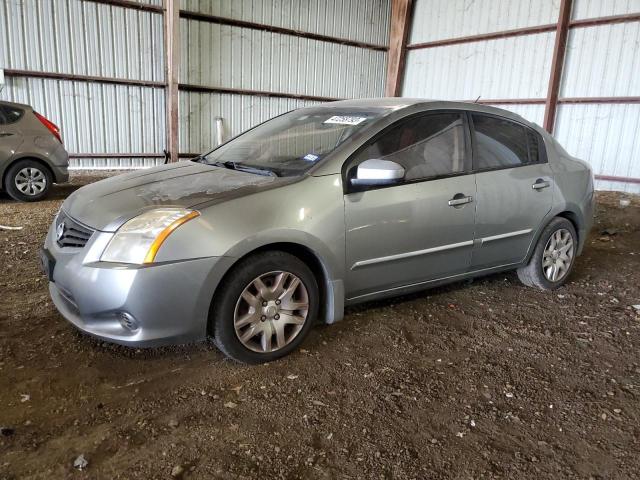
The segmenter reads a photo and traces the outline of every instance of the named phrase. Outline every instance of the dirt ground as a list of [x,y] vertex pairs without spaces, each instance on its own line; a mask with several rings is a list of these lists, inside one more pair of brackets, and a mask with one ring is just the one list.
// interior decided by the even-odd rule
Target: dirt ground
[[[54,310],[35,255],[62,200],[76,187],[97,177],[74,177],[72,185],[57,188],[51,200],[35,204],[17,204],[0,193],[0,224],[25,227],[0,234],[0,479],[29,478],[317,478],[639,478],[640,460],[640,312],[632,306],[640,303],[640,199],[636,196],[626,209],[619,205],[620,194],[601,193],[595,226],[567,286],[551,293],[524,288],[513,274],[502,274],[351,309],[342,323],[315,328],[301,350],[278,362],[258,367],[242,366],[226,360],[210,343],[151,350],[136,350],[102,343],[78,333]],[[73,462],[81,453],[89,464],[80,472]]]

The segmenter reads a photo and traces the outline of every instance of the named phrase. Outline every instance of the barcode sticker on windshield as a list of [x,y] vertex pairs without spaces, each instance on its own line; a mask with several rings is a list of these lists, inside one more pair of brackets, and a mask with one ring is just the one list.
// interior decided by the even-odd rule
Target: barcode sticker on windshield
[[366,117],[342,116],[333,116],[322,123],[329,124],[336,124],[353,125],[357,125],[361,123],[367,119]]

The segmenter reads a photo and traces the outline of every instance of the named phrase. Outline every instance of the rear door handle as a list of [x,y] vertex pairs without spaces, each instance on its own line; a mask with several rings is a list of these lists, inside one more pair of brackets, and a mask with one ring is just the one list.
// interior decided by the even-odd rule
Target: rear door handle
[[463,194],[456,194],[453,198],[448,201],[448,205],[451,206],[455,207],[463,205],[469,203],[473,201],[473,197],[471,196],[466,196]]
[[0,137],[6,137],[14,135],[13,133],[5,132],[0,132]]
[[533,189],[536,190],[540,190],[546,188],[550,186],[550,182],[542,179],[538,179],[532,186]]

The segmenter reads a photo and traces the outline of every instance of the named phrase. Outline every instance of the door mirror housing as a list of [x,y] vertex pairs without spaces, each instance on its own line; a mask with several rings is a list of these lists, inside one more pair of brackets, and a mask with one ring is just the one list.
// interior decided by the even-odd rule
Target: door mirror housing
[[403,179],[405,174],[405,169],[397,163],[392,161],[377,159],[370,159],[358,164],[356,177],[351,179],[351,184],[359,186],[374,185],[384,185],[396,183]]

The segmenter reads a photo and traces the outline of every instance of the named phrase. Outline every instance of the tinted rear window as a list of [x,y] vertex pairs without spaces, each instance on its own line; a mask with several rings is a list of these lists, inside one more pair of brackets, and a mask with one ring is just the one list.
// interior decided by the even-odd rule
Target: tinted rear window
[[495,117],[474,114],[472,115],[475,132],[476,145],[474,162],[476,169],[481,170],[485,169],[514,167],[529,163],[527,133],[524,126]]
[[546,163],[546,151],[544,146],[544,142],[540,134],[530,129],[526,129],[527,133],[529,149],[530,161],[532,163]]
[[17,122],[21,118],[25,111],[16,108],[0,105],[0,124],[9,124]]
[[507,168],[522,165],[540,163],[546,163],[547,159],[544,141],[541,135],[533,129],[505,119],[477,114],[472,114],[475,128],[476,145],[475,150],[475,169]]

